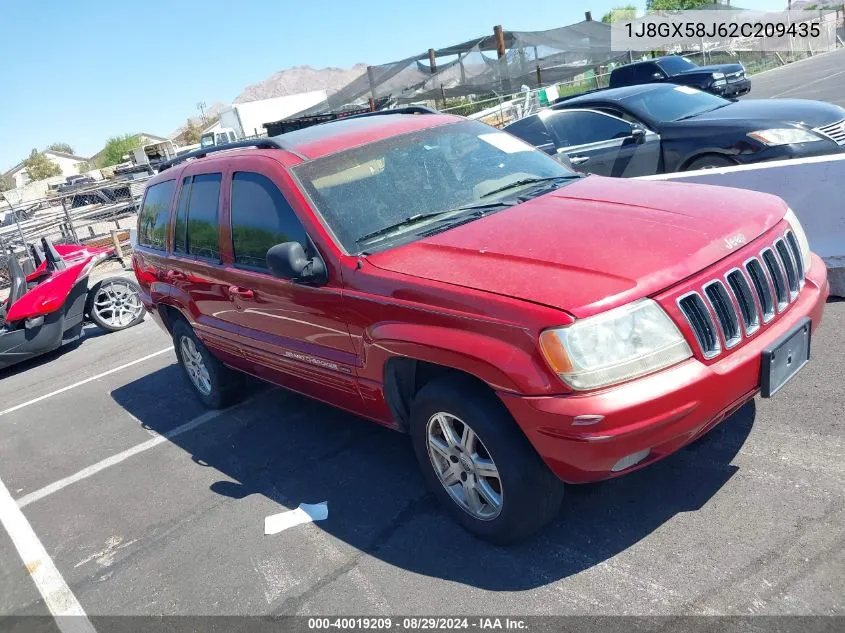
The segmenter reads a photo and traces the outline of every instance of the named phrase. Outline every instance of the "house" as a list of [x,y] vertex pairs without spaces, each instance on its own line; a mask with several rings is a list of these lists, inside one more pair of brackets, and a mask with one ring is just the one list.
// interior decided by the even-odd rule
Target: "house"
[[[63,177],[79,174],[78,165],[89,162],[88,158],[83,157],[63,152],[51,150],[45,150],[43,153],[48,159],[59,166]],[[14,181],[15,187],[23,187],[32,181],[27,173],[23,161],[22,161],[3,174],[4,177],[10,178]]]

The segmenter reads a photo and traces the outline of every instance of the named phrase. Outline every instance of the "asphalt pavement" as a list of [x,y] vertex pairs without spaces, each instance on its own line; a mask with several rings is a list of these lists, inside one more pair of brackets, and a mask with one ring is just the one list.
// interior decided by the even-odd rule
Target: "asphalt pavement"
[[773,98],[796,98],[826,101],[845,107],[845,47],[835,51],[810,58],[765,72],[751,77],[752,91],[742,99]]

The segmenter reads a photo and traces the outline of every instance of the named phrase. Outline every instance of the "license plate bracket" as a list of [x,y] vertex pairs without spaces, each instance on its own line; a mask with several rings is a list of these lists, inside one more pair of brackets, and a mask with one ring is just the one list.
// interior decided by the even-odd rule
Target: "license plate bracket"
[[810,317],[805,317],[791,330],[772,345],[762,352],[761,379],[761,397],[770,398],[804,367],[810,359],[811,321]]

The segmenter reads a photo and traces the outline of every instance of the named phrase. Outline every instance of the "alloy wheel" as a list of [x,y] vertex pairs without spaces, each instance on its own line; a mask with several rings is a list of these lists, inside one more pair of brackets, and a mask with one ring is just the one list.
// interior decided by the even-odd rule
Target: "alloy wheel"
[[212,388],[209,372],[206,366],[202,355],[193,340],[187,336],[182,336],[180,342],[181,355],[184,367],[191,381],[201,394],[206,396],[210,395]]
[[140,298],[130,283],[116,280],[103,284],[98,290],[91,308],[102,321],[115,328],[122,328],[128,326],[141,315],[143,308]]
[[493,520],[501,513],[503,500],[501,477],[494,461],[481,440],[467,423],[451,413],[439,412],[431,416],[427,424],[427,447],[429,457],[440,482],[451,497],[464,511],[479,520]]

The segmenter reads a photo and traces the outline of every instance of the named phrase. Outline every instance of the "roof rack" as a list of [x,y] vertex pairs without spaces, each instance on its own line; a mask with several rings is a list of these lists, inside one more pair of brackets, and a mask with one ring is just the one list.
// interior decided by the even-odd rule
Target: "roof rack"
[[441,114],[437,110],[424,106],[408,106],[399,108],[380,110],[347,116],[342,118],[345,120],[356,118],[396,114]]
[[282,140],[277,137],[271,138],[250,139],[232,142],[222,145],[211,146],[207,148],[201,148],[176,157],[162,163],[158,167],[159,173],[189,159],[196,158],[203,158],[209,154],[233,149],[251,147],[259,149],[279,149],[288,151],[303,159],[306,158]]

